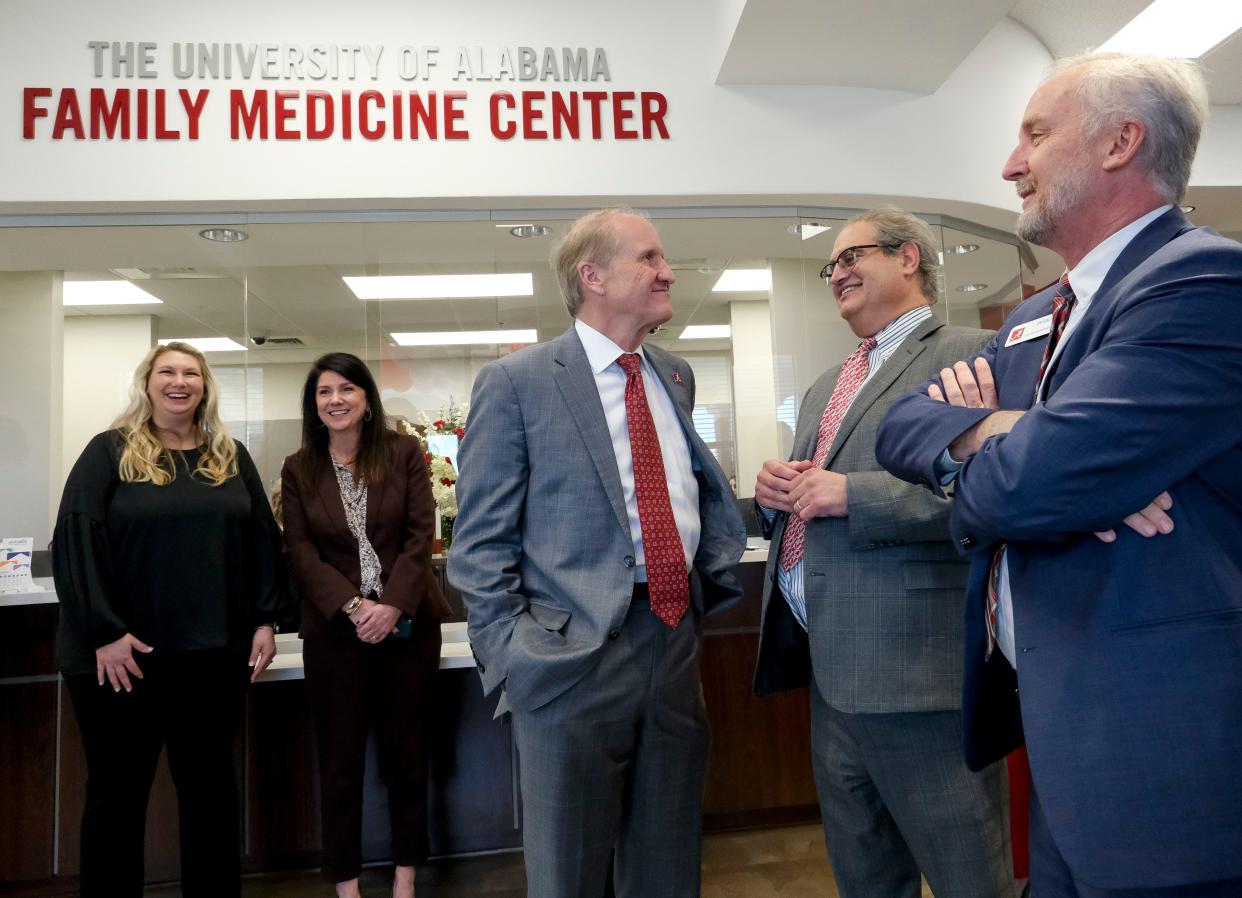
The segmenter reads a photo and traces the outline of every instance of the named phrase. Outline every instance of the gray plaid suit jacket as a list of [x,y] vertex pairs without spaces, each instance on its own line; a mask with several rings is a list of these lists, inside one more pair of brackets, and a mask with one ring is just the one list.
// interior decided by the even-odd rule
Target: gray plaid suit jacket
[[[486,365],[475,379],[467,434],[460,449],[459,510],[448,565],[449,580],[461,591],[468,613],[468,633],[486,694],[503,683],[509,710],[529,711],[542,706],[577,683],[596,664],[598,652],[623,625],[633,597],[635,558],[619,472],[594,376],[573,326],[552,342],[533,346]],[[730,572],[745,548],[744,528],[730,486],[714,457],[693,429],[694,377],[687,362],[652,345],[643,348],[674,404],[690,448],[699,486],[702,531],[691,574],[691,600],[696,614],[741,595],[741,587]]]
[[[843,420],[827,457],[826,468],[847,476],[848,518],[814,518],[806,529],[804,571],[809,633],[804,633],[791,614],[776,582],[779,550],[787,516],[778,512],[771,526],[755,687],[760,694],[807,685],[812,677],[828,705],[848,713],[880,713],[960,709],[963,665],[963,603],[968,565],[957,554],[949,536],[949,501],[889,475],[875,460],[876,429],[892,401],[949,365],[973,355],[992,336],[991,332],[946,326],[933,318],[921,323],[863,387]],[[840,371],[824,373],[806,394],[800,409],[791,458],[804,460],[813,456],[819,423]]]

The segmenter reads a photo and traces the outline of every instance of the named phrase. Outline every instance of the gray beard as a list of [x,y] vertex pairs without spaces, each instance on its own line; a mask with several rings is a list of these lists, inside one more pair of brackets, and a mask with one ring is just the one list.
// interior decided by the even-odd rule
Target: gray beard
[[1050,185],[1033,207],[1021,213],[1016,223],[1015,232],[1023,240],[1046,248],[1062,223],[1077,210],[1083,200],[1090,174],[1086,168],[1075,165],[1062,173],[1059,181]]
[[1019,238],[1027,242],[1044,247],[1055,231],[1055,223],[1052,215],[1048,214],[1048,210],[1042,209],[1037,205],[1030,210],[1021,213],[1016,224],[1016,233]]

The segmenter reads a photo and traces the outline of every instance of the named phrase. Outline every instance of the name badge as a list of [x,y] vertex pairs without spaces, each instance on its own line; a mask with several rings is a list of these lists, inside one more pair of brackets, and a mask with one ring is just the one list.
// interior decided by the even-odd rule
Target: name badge
[[1050,314],[1016,326],[1010,332],[1004,345],[1007,348],[1011,346],[1047,335],[1050,331],[1052,326],[1052,315]]

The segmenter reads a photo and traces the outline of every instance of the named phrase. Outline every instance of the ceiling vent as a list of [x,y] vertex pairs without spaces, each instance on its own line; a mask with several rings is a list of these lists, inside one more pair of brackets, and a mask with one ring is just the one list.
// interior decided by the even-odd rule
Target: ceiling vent
[[283,346],[301,346],[306,345],[301,338],[293,336],[287,336],[283,337],[266,337],[266,345]]
[[130,280],[154,280],[197,279],[219,279],[227,276],[217,272],[200,270],[192,267],[140,267],[136,268],[123,268],[111,269],[115,274]]

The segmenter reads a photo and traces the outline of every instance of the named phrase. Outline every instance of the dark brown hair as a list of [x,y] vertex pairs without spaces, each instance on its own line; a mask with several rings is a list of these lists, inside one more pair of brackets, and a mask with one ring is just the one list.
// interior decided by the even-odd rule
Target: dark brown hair
[[388,428],[378,388],[366,364],[356,356],[348,353],[328,353],[316,360],[308,374],[302,392],[302,445],[294,460],[294,471],[303,484],[313,483],[317,473],[330,465],[327,429],[319,418],[316,396],[320,375],[330,370],[365,391],[370,419],[363,418],[355,469],[369,485],[378,483],[392,470],[396,459],[396,434]]

